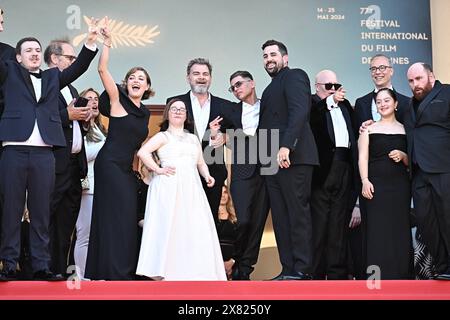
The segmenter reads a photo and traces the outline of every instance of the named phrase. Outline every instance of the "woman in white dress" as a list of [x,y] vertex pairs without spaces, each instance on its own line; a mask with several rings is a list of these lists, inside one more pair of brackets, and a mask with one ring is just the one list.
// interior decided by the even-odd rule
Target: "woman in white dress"
[[[210,175],[204,160],[200,143],[195,135],[189,133],[185,130],[185,126],[189,125],[186,106],[182,100],[174,99],[168,103],[165,109],[161,126],[161,131],[149,140],[138,152],[138,156],[143,162],[154,174],[149,186],[141,246],[136,274],[159,280],[227,280],[226,276],[218,237],[215,225],[207,199],[202,186],[199,174],[205,179],[208,187],[212,187],[216,181]],[[155,150],[160,161],[160,166],[154,161],[152,154]]]
[[91,220],[93,196],[94,192],[94,165],[95,159],[99,151],[102,147],[106,138],[106,131],[100,121],[98,106],[99,100],[99,93],[93,89],[90,88],[83,91],[80,96],[89,99],[88,105],[91,109],[92,115],[89,129],[85,137],[85,145],[88,164],[88,175],[82,182],[83,190],[80,209],[76,225],[76,241],[74,251],[74,258],[79,278],[84,279],[84,275],[89,239]]

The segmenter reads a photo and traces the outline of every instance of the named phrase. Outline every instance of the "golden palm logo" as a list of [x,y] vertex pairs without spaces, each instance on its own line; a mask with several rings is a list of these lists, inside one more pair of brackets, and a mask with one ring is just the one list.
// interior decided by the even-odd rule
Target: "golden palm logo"
[[[146,25],[141,26],[126,24],[122,21],[113,20],[109,20],[109,27],[112,43],[112,47],[126,46],[129,47],[145,46],[154,42],[152,39],[156,37],[161,33],[157,31],[158,25],[150,28]],[[75,37],[72,42],[74,46],[78,46],[87,36],[86,32]],[[91,18],[83,16],[84,21],[88,27],[91,25]],[[105,23],[105,17],[97,23],[98,28],[104,27]],[[99,36],[98,41],[102,42]]]

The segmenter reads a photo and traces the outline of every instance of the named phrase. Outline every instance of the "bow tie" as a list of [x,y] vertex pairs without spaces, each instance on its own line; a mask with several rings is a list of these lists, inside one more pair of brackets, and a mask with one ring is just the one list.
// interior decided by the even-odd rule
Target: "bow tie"
[[41,79],[42,75],[41,76],[41,71],[37,72],[39,73],[29,72],[29,74],[39,79]]

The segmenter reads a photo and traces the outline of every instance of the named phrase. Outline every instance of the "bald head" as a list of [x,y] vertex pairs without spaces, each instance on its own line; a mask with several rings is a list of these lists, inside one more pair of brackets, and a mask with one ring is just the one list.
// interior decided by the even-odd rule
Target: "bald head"
[[418,62],[410,66],[407,72],[407,76],[408,82],[415,99],[419,101],[423,100],[426,95],[433,89],[435,82],[435,78],[432,69],[429,65],[422,62]]
[[338,83],[336,73],[330,70],[322,70],[317,74],[315,78],[315,82],[316,94],[322,99],[324,99],[331,95],[336,91],[334,87],[333,87],[329,90],[325,89],[325,84],[331,83],[333,84]]

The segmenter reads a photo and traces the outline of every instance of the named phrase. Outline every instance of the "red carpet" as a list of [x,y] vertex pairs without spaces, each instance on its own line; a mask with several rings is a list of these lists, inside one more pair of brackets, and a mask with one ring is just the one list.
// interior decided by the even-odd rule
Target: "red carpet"
[[141,281],[131,282],[109,281],[81,282],[80,289],[69,289],[67,282],[39,282],[21,281],[0,283],[0,300],[69,300],[73,299],[92,300],[317,300],[441,300],[450,300],[450,281],[431,281],[381,281],[381,289],[369,289],[366,281],[249,281],[217,282],[165,282]]

